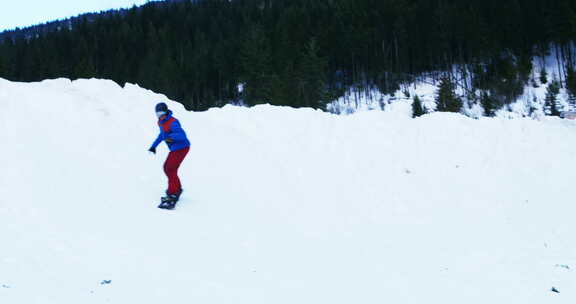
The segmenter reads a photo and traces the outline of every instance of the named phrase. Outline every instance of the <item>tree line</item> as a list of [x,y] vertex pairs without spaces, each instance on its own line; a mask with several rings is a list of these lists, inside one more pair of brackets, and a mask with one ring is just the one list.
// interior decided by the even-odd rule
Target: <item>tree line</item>
[[574,81],[576,22],[576,1],[568,0],[220,0],[173,1],[151,2],[139,7],[70,19],[56,27],[39,26],[26,30],[26,35],[17,35],[13,32],[0,34],[0,77],[16,81],[34,81],[58,77],[111,79],[121,84],[129,82],[166,94],[169,98],[181,102],[188,110],[203,110],[233,102],[255,105],[260,103],[324,109],[327,103],[341,96],[351,88],[368,91],[377,89],[383,93],[393,93],[403,85],[424,77],[441,78],[445,88],[451,89],[458,84],[486,107],[495,109],[515,100],[525,85],[542,75],[533,75],[542,68],[534,65],[533,58],[546,57],[552,52],[557,53],[559,70],[556,75],[559,85],[576,90]]

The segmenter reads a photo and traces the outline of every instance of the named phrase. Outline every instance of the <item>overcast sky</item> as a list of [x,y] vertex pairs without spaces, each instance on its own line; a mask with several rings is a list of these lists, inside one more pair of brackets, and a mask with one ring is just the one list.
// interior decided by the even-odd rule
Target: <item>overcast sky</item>
[[98,12],[104,10],[130,7],[135,4],[140,5],[146,3],[146,0],[17,0],[13,1],[3,0],[0,9],[0,31],[29,26],[59,19],[63,19],[84,13],[93,12]]

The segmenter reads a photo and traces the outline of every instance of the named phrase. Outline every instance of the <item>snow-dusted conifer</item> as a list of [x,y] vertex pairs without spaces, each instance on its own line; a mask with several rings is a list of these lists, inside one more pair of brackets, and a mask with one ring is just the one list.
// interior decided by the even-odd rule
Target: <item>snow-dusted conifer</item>
[[557,102],[557,95],[559,94],[560,88],[560,84],[558,80],[554,78],[554,80],[548,85],[546,94],[545,99],[545,106],[546,114],[548,115],[555,116],[559,116],[560,114],[559,108]]
[[455,93],[455,87],[453,81],[448,77],[443,77],[440,81],[439,90],[438,88],[436,99],[437,105],[437,111],[446,112],[460,112],[462,107],[462,101]]
[[412,107],[413,111],[413,117],[418,117],[423,115],[427,113],[426,112],[418,95],[415,95],[413,99]]
[[570,110],[574,111],[575,109],[576,111],[576,72],[572,66],[568,65],[567,67],[566,88],[568,92],[569,98]]
[[541,84],[546,84],[548,82],[548,78],[547,71],[546,72],[545,68],[541,68],[540,72],[540,76],[539,79]]
[[483,93],[482,91],[480,98],[480,102],[483,106],[485,115],[490,117],[494,116],[497,107],[496,102],[488,93],[489,92],[484,91]]

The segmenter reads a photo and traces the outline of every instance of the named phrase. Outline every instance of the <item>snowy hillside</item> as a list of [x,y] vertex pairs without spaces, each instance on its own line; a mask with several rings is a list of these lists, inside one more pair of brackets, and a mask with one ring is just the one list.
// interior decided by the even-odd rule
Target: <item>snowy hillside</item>
[[[333,113],[344,114],[350,114],[365,111],[379,110],[396,113],[408,117],[412,116],[411,106],[416,95],[420,99],[428,113],[434,112],[436,108],[436,98],[440,83],[440,73],[431,73],[436,76],[422,76],[413,82],[405,83],[393,94],[383,94],[377,89],[363,89],[355,87],[350,88],[344,95],[328,104],[328,110]],[[515,102],[499,108],[494,115],[503,118],[533,117],[539,119],[545,115],[545,98],[547,90],[553,80],[558,80],[562,72],[564,64],[560,65],[562,59],[557,57],[558,53],[553,47],[549,56],[533,58],[533,67],[530,79],[524,86],[523,93],[518,96]],[[461,71],[462,67],[455,66],[452,72],[457,82],[455,92],[464,102],[462,113],[470,117],[475,118],[487,115],[477,100],[470,100],[469,93],[462,88],[472,87],[472,78],[463,75]],[[570,94],[564,86],[557,96],[557,101],[560,111],[576,111],[575,106],[570,104]],[[539,78],[539,73],[542,69],[547,72],[548,81],[543,84]],[[477,97],[481,94],[477,89],[475,93]],[[565,83],[565,79],[561,80]]]
[[177,210],[168,211],[155,208],[166,183],[161,167],[167,152],[163,145],[156,156],[146,151],[158,132],[153,107],[167,98],[132,85],[122,88],[110,81],[94,80],[67,81],[63,79],[26,84],[0,80],[0,239],[0,303],[20,304],[133,303],[263,303],[365,303],[574,303],[576,299],[576,260],[574,187],[576,172],[576,122],[550,118],[539,121],[524,119],[470,119],[457,114],[438,113],[411,120],[394,112],[371,111],[342,117],[313,110],[260,106],[251,109],[231,106],[200,113],[187,112],[179,105],[168,102],[190,137],[192,148],[180,171],[185,191]]

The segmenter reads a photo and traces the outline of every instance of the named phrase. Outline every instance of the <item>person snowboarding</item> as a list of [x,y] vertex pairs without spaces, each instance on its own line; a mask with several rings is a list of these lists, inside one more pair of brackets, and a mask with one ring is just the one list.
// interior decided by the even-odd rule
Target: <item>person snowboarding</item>
[[164,171],[168,179],[168,188],[166,191],[166,196],[162,197],[159,208],[168,209],[173,209],[178,201],[183,191],[180,180],[178,176],[178,169],[189,151],[190,147],[190,143],[185,132],[177,119],[172,116],[172,112],[165,103],[158,103],[155,108],[156,114],[158,118],[158,124],[160,129],[160,133],[148,151],[156,154],[156,147],[163,141],[166,143],[170,151],[164,165]]

